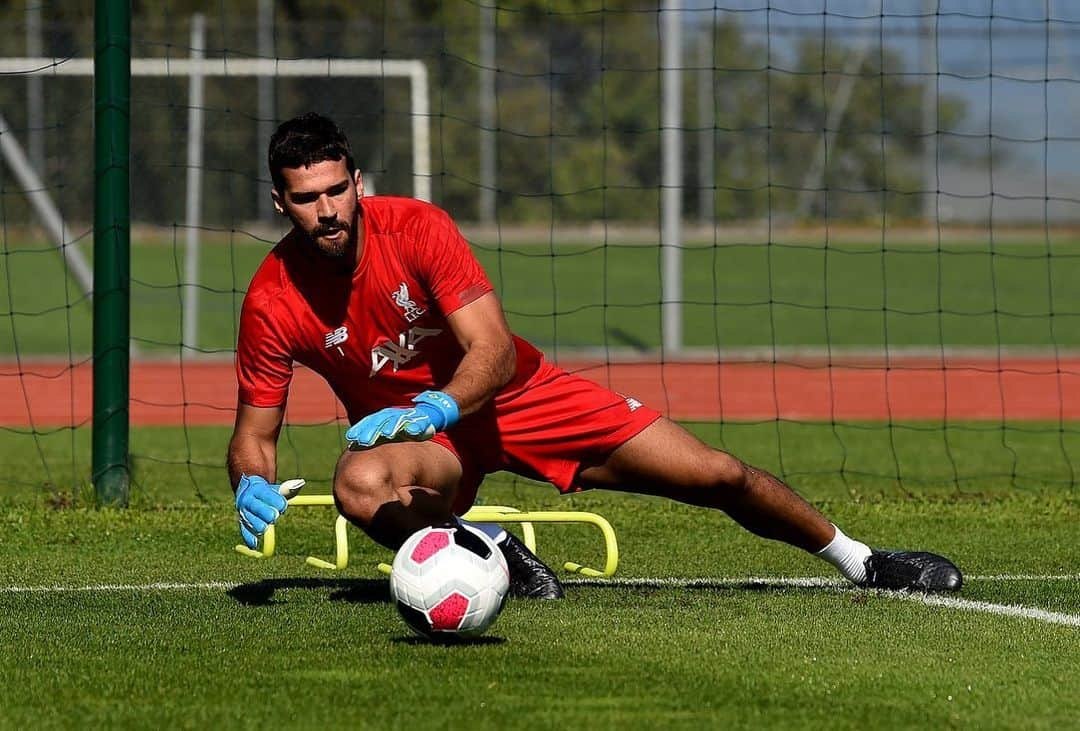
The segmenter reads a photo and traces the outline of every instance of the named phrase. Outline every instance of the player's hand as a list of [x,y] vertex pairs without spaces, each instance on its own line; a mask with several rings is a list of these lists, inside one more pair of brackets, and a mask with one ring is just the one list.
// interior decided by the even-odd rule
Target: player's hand
[[239,517],[240,532],[247,548],[255,549],[258,543],[258,537],[264,533],[268,525],[272,524],[287,509],[288,501],[279,492],[280,485],[269,483],[264,477],[242,475],[235,496],[235,502]]
[[345,436],[350,450],[359,450],[369,448],[382,443],[401,441],[423,441],[454,425],[459,420],[459,408],[453,398],[441,391],[425,391],[414,398],[415,407],[409,408],[385,408],[366,416],[347,430]]

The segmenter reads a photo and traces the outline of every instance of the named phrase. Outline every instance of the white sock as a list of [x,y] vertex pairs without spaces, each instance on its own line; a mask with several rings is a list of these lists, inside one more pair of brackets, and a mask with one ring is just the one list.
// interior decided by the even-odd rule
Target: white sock
[[496,544],[500,544],[506,537],[506,532],[502,527],[495,523],[483,523],[468,521],[458,518],[459,522],[464,525],[468,526],[482,532],[492,539]]
[[871,555],[871,549],[865,544],[850,538],[834,525],[835,535],[829,544],[815,554],[834,566],[850,581],[854,583],[860,583],[866,579],[865,559]]

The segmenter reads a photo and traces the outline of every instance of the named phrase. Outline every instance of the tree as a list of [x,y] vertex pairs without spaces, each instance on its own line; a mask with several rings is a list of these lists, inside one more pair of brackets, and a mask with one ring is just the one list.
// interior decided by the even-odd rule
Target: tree
[[[655,220],[660,176],[660,59],[658,3],[627,0],[523,0],[498,3],[498,211],[501,221]],[[713,33],[714,112],[710,118],[698,121],[692,102],[697,72],[684,73],[686,126],[712,128],[715,151],[715,212],[721,221],[794,213],[851,48],[832,43],[823,50],[819,39],[767,49],[735,21],[685,31],[686,59],[698,30]],[[479,180],[480,7],[469,0],[364,3],[351,0],[277,2],[276,55],[280,57],[420,58],[430,70],[434,199],[461,219],[478,214]],[[890,215],[915,216],[919,209],[922,82],[902,74],[903,59],[887,47],[882,54],[874,47],[862,63],[823,174],[830,195],[814,195],[810,214],[852,218],[880,215],[884,203]],[[374,178],[380,192],[410,194],[412,170],[408,87],[399,81],[283,78],[277,82],[278,118],[314,109],[334,116],[349,132],[359,166]],[[248,80],[206,80],[206,188],[224,192],[206,199],[205,220],[213,226],[257,217],[256,202],[266,189],[265,151],[258,149],[255,86]],[[140,169],[132,213],[142,220],[179,221],[186,127],[186,77],[133,83],[133,160]],[[190,13],[208,11],[207,56],[243,57],[256,54],[255,0],[206,5],[205,0],[171,0],[167,3],[134,2],[134,55],[187,57]],[[53,180],[63,175],[61,206],[88,216],[92,190],[90,82],[56,77],[46,82],[48,142]],[[48,5],[49,53],[92,54],[92,22],[72,4]],[[697,208],[697,135],[684,135],[687,214]],[[17,135],[25,123],[22,79],[8,79],[0,94]],[[958,99],[939,99],[941,127],[953,128],[966,111]],[[0,4],[0,17],[14,22],[24,9]],[[7,55],[20,55],[22,40],[8,34]]]

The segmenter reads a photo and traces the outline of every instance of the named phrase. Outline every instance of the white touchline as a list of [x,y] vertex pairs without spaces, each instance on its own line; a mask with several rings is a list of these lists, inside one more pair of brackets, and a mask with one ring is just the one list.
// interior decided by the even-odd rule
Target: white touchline
[[[754,587],[792,587],[830,588],[844,591],[856,589],[845,581],[826,577],[752,577],[738,578],[690,579],[656,578],[585,579],[569,580],[565,584],[584,586],[598,586],[609,585],[633,587],[727,588]],[[1080,627],[1080,616],[1020,605],[1003,604],[965,599],[951,596],[895,591],[876,591],[879,596],[917,602],[929,605],[1030,619],[1048,623]],[[1027,574],[970,575],[967,581],[996,581],[1000,582],[1045,580],[1050,581],[1080,581],[1080,574],[1039,575]]]
[[178,591],[232,589],[240,585],[236,582],[199,582],[193,583],[157,582],[142,584],[106,584],[66,586],[62,585],[12,586],[0,587],[0,594],[9,593],[69,593],[88,592],[163,591]]
[[[780,587],[822,587],[851,588],[850,584],[843,579],[832,577],[747,576],[743,577],[657,578],[653,577],[631,578],[624,577],[608,579],[601,578],[591,579],[569,579],[563,582],[570,585],[592,586],[613,585],[671,587],[689,588],[700,587],[734,588],[751,585],[762,585]],[[1080,581],[1080,574],[988,574],[966,576],[964,581],[1008,582],[1025,581]]]
[[[712,588],[767,587],[788,588],[822,588],[845,591],[855,589],[845,581],[831,577],[812,577],[749,576],[745,577],[685,578],[627,577],[607,579],[568,579],[563,583],[573,586]],[[1029,619],[1053,624],[1080,627],[1080,615],[1049,611],[1029,606],[993,603],[950,596],[903,592],[878,591],[879,596],[917,602],[922,604]],[[41,593],[189,591],[228,590],[244,585],[239,582],[212,581],[208,582],[162,582],[139,584],[50,585],[28,586],[0,586],[0,594]],[[995,574],[968,576],[967,581],[1009,582],[1014,581],[1080,581],[1080,574]],[[337,579],[333,583],[340,584],[343,580]]]
[[711,577],[689,578],[650,577],[632,578],[628,577],[567,579],[562,583],[574,586],[615,586],[635,588],[663,587],[688,588],[737,588],[753,586],[796,588],[844,588],[850,586],[845,580],[832,577],[758,577],[748,576],[746,577]]
[[989,602],[972,600],[949,596],[890,592],[889,595],[933,606],[943,606],[956,609],[1032,619],[1049,623],[1080,627],[1080,615],[1074,615],[1049,611],[1021,605],[999,604]]
[[1080,574],[1050,574],[1046,575],[1032,574],[997,574],[995,575],[976,575],[967,577],[968,580],[985,581],[1000,581],[1004,582],[1011,581],[1080,581]]

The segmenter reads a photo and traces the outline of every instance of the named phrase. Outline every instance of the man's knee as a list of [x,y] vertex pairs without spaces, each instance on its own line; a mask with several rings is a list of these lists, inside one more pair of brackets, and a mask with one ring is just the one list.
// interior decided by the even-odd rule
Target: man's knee
[[729,493],[740,494],[749,489],[749,467],[737,458],[723,451],[713,450],[708,461],[708,467],[703,472],[708,487],[719,489]]
[[383,460],[372,458],[366,459],[354,454],[346,453],[339,462],[335,473],[333,491],[335,502],[340,513],[356,523],[369,524],[381,506],[395,498],[396,492],[392,471],[387,463]]

